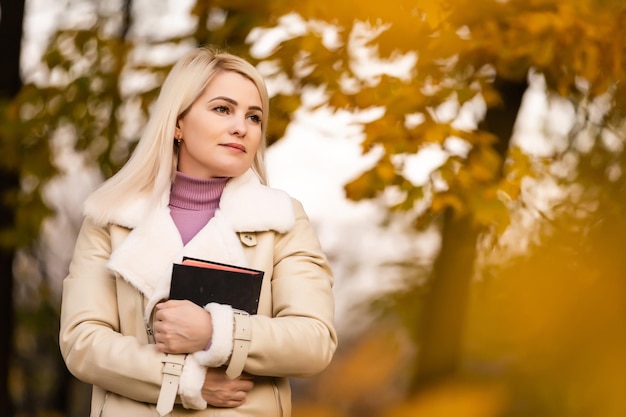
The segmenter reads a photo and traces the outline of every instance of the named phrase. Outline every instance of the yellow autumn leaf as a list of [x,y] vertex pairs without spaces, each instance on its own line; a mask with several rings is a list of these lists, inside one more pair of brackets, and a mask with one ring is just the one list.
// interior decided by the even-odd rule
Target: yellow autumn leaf
[[489,107],[494,107],[499,106],[503,103],[499,92],[490,85],[482,88],[481,94],[485,103]]
[[465,212],[465,205],[463,201],[457,195],[450,192],[446,192],[442,193],[436,193],[433,197],[431,205],[431,210],[435,213],[439,213],[444,211],[445,209],[450,208],[454,210],[455,212],[460,214]]
[[345,185],[344,188],[346,192],[346,197],[351,200],[356,201],[364,199],[373,198],[377,195],[378,189],[375,185],[372,180],[373,178],[372,171],[366,171],[356,178]]
[[431,29],[436,29],[440,27],[447,19],[450,16],[452,9],[445,1],[439,0],[422,0],[419,4],[419,8],[424,14],[424,21],[429,25]]
[[495,177],[495,173],[486,166],[482,164],[478,163],[471,163],[469,167],[468,166],[468,171],[473,179],[478,182],[487,182],[493,180]]
[[503,233],[510,223],[510,214],[505,204],[497,197],[497,189],[494,187],[490,187],[483,191],[482,195],[473,195],[471,202],[471,209],[475,220],[479,224],[489,227],[493,227],[497,234]]
[[537,36],[542,35],[546,32],[553,29],[559,18],[557,14],[548,12],[536,12],[532,13],[526,13],[520,16],[516,21],[524,25],[525,29],[532,35]]
[[383,183],[387,185],[391,185],[396,177],[397,173],[395,168],[390,161],[386,160],[378,163],[376,167],[376,172],[378,176]]
[[499,193],[502,199],[502,194],[504,194],[505,198],[509,200],[516,200],[521,193],[521,179],[513,177],[507,177],[501,181],[498,188]]
[[576,73],[580,76],[593,83],[599,76],[602,65],[601,64],[601,59],[602,53],[594,43],[586,42],[580,47],[575,57],[574,65]]
[[479,146],[486,146],[495,144],[499,139],[495,134],[482,130],[480,130],[473,133],[471,142]]
[[440,144],[443,144],[448,137],[449,139],[451,129],[450,126],[451,125],[439,123],[431,123],[427,125],[426,137],[429,142]]

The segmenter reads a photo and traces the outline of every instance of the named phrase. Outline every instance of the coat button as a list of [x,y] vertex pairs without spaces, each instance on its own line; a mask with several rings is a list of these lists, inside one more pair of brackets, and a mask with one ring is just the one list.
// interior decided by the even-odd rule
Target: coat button
[[256,236],[252,234],[242,234],[241,237],[241,241],[247,246],[252,246],[256,245]]

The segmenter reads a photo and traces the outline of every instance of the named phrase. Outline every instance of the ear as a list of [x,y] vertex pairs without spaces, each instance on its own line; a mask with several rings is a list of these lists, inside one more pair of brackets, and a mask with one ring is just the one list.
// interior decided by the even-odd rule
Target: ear
[[182,138],[182,131],[181,127],[182,121],[180,120],[178,121],[177,121],[175,129],[175,135],[174,133],[175,138],[180,139]]

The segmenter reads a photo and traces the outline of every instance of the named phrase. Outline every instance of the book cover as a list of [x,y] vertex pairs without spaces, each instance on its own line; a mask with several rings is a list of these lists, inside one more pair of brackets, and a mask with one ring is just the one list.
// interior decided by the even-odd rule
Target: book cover
[[203,307],[205,305],[211,302],[230,305],[234,308],[245,311],[252,315],[257,313],[259,299],[264,272],[258,270],[209,261],[185,257],[181,263],[173,265],[170,293],[170,299],[189,300]]

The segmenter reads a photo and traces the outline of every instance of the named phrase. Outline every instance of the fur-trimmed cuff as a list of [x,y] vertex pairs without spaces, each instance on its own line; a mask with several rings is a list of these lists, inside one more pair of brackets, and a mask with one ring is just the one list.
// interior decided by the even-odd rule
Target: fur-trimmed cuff
[[180,378],[179,383],[178,393],[181,399],[183,407],[190,409],[202,410],[207,408],[207,402],[203,399],[201,391],[206,375],[206,367],[199,364],[191,355],[187,355]]
[[229,359],[233,349],[233,339],[234,319],[232,306],[214,303],[209,303],[203,308],[211,314],[213,332],[210,347],[206,350],[193,353],[192,355],[199,364],[210,367],[218,367],[225,364]]

